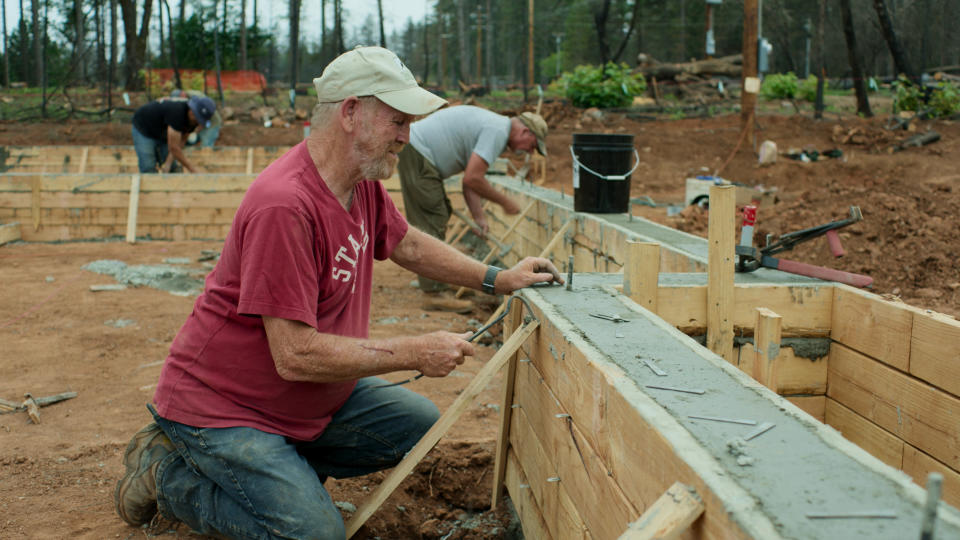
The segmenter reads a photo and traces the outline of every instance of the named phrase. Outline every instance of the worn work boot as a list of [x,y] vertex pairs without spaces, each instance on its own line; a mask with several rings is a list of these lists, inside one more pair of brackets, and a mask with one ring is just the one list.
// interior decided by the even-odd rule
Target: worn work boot
[[156,422],[151,422],[134,435],[127,447],[123,459],[126,471],[123,477],[118,481],[114,495],[116,511],[123,520],[133,526],[139,526],[151,521],[157,512],[156,470],[162,459],[175,451],[175,447]]
[[438,294],[440,295],[427,295],[423,304],[424,309],[430,311],[445,311],[463,314],[473,311],[475,306],[471,301],[467,300],[458,299],[450,295]]

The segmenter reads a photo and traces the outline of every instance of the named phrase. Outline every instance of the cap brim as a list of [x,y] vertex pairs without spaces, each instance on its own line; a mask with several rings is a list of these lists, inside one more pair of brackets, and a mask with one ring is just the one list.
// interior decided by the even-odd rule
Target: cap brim
[[404,89],[378,93],[374,95],[383,102],[395,109],[404,113],[417,116],[428,114],[447,104],[447,101],[424,89],[418,86],[413,86]]

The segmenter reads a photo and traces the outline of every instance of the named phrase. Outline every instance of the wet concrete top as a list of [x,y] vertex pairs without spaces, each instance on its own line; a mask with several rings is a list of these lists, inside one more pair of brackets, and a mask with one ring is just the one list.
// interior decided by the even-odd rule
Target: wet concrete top
[[[925,491],[912,483],[906,475],[889,467],[764,387],[665,322],[638,306],[612,288],[622,283],[622,274],[574,274],[572,290],[560,286],[528,288],[522,293],[542,310],[545,317],[593,360],[614,364],[624,372],[627,383],[618,388],[648,421],[654,417],[659,429],[666,414],[676,422],[663,435],[677,447],[700,446],[680,456],[711,486],[733,481],[754,500],[750,511],[730,513],[748,531],[775,530],[781,537],[800,539],[906,539],[919,537]],[[935,538],[960,538],[960,513],[942,504]],[[770,422],[775,427],[749,440],[745,438],[761,424]],[[650,388],[648,384],[703,392],[691,393]],[[695,415],[752,423],[746,424],[699,419]],[[866,513],[874,517],[834,517]],[[618,323],[595,315],[625,319]],[[809,517],[818,514],[834,515],[829,518]]]

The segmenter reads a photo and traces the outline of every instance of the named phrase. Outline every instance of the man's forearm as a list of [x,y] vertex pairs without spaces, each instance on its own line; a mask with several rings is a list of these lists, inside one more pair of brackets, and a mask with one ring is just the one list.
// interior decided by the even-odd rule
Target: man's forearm
[[440,240],[429,235],[411,226],[406,235],[390,256],[393,261],[414,273],[450,284],[465,286],[480,290],[487,266],[472,258]]
[[371,340],[324,334],[301,322],[275,318],[263,317],[272,355],[280,376],[288,380],[310,382],[336,382],[383,374],[395,371],[415,369],[415,359],[413,338],[405,337]]
[[479,196],[502,206],[509,204],[510,200],[505,194],[498,190],[483,176],[476,177],[465,175],[462,180],[462,185],[464,192],[471,190]]

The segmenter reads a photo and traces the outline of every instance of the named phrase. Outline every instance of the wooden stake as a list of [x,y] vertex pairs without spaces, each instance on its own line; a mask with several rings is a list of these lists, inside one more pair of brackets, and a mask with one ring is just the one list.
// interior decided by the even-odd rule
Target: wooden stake
[[627,245],[626,263],[623,268],[624,272],[624,293],[640,305],[654,313],[657,309],[658,278],[660,263],[660,244],[653,242],[645,242],[629,241]]
[[539,325],[539,321],[532,321],[514,332],[501,348],[481,370],[461,393],[456,400],[407,455],[390,473],[358,510],[347,524],[347,538],[352,537],[366,521],[413,470],[485,388],[508,360]]
[[[519,354],[515,353],[509,358],[502,391],[500,422],[494,466],[491,508],[496,509],[502,497],[505,478],[509,445],[509,432],[512,413],[513,398]],[[509,329],[521,328],[522,323],[522,311],[518,309],[510,314]],[[504,332],[508,329],[505,325]]]
[[704,511],[704,506],[694,489],[677,481],[659,498],[648,508],[638,520],[630,524],[625,532],[620,536],[618,540],[672,540],[680,537],[689,527]]
[[707,311],[707,347],[728,361],[733,363],[733,320],[732,316],[734,305],[735,207],[735,185],[711,185],[709,196],[708,242],[709,247],[708,264]]
[[249,147],[247,151],[246,162],[246,174],[253,174],[253,169],[254,151],[253,147]]
[[756,308],[757,317],[754,336],[755,342],[755,358],[752,375],[754,379],[775,392],[777,392],[778,368],[779,364],[776,360],[779,353],[781,339],[782,317],[768,308]]
[[41,206],[41,197],[42,175],[38,175],[38,176],[31,178],[31,212],[34,230],[35,232],[39,230],[41,222],[40,210]]
[[126,235],[126,241],[129,243],[135,243],[136,239],[136,233],[138,209],[141,178],[141,174],[137,174],[132,177],[129,199],[127,224]]
[[[535,204],[537,200],[533,200],[519,213],[513,223],[501,237],[501,242],[505,241],[508,237],[522,221],[525,215]],[[498,251],[491,249],[481,262],[484,264],[488,264],[489,262]],[[467,287],[462,286],[456,292],[455,297],[459,298],[467,291]]]
[[89,146],[84,146],[82,153],[80,162],[77,173],[81,174],[85,173],[85,169],[88,161],[89,150],[90,150]]

